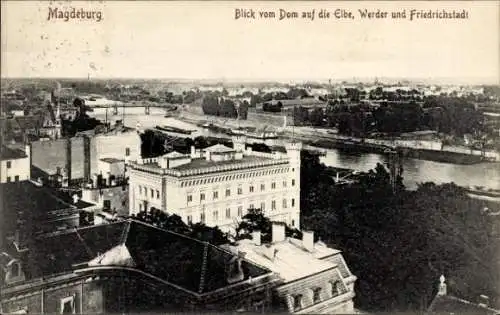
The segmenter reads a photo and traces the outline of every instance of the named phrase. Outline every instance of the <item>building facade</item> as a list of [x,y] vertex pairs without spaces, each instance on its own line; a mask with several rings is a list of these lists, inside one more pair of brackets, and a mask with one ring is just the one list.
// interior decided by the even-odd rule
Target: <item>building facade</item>
[[233,137],[234,149],[219,144],[202,150],[191,149],[191,154],[170,153],[158,158],[142,159],[130,163],[129,200],[131,214],[151,209],[153,207],[172,214],[177,214],[187,223],[202,222],[209,226],[217,226],[227,231],[236,227],[240,218],[245,215],[248,208],[260,208],[271,220],[283,222],[296,228],[300,227],[300,160],[301,143],[290,143],[286,145],[286,153],[275,152],[271,153],[256,152],[245,148],[246,137]]
[[271,270],[279,276],[280,282],[273,292],[275,310],[289,313],[306,314],[350,314],[359,312],[354,308],[353,298],[355,297],[354,286],[357,277],[351,273],[342,255],[341,251],[327,247],[323,242],[314,242],[314,232],[304,231],[302,239],[290,238],[285,238],[285,225],[278,223],[273,223],[272,230],[272,242],[268,244],[261,243],[261,232],[253,231],[251,240],[246,239],[238,241],[235,245],[228,245],[229,250],[244,254],[246,258],[255,263]]
[[0,313],[67,314],[87,314],[202,311],[223,312],[241,310],[253,312],[270,311],[272,292],[277,280],[272,272],[254,264],[242,257],[206,243],[135,221],[131,220],[114,223],[88,227],[35,239],[23,252],[0,252]]
[[16,182],[29,180],[31,175],[31,150],[29,145],[25,146],[25,151],[18,149],[13,149],[2,145],[0,150],[0,183]]

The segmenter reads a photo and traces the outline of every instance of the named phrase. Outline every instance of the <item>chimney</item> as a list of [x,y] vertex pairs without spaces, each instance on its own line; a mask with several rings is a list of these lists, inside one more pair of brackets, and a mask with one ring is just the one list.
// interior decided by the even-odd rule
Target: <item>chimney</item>
[[253,231],[252,236],[253,243],[257,246],[260,246],[261,244],[261,232],[259,231]]
[[445,278],[444,275],[441,275],[439,279],[440,281],[440,283],[438,287],[438,294],[439,296],[443,296],[447,295],[447,286],[445,282]]
[[311,252],[315,251],[314,250],[314,232],[312,231],[303,231],[303,240],[302,238],[304,248],[308,251]]
[[211,161],[211,152],[210,151],[206,151],[205,154],[205,156],[207,161]]
[[194,145],[192,145],[190,149],[191,149],[191,154],[190,152],[191,158],[196,158],[196,150]]
[[489,307],[489,297],[485,295],[480,295],[479,298],[478,305],[484,307]]
[[79,200],[79,196],[76,194],[75,193],[72,197],[73,199],[73,203],[76,204],[77,204]]
[[285,224],[281,222],[273,222],[272,225],[272,241],[273,243],[280,242],[285,240]]

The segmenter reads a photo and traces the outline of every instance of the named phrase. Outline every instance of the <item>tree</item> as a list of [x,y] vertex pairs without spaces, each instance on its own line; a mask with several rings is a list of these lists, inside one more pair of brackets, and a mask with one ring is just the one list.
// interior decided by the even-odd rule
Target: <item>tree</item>
[[[257,231],[261,231],[261,242],[270,242],[272,239],[272,223],[270,219],[266,217],[261,209],[249,208],[247,213],[243,216],[242,220],[238,225],[236,229],[236,240],[240,239],[251,238],[252,232]],[[285,228],[285,235],[288,237],[292,237],[301,238],[302,236],[300,231],[296,229],[291,228],[286,225]]]
[[169,214],[155,208],[152,208],[148,211],[142,211],[132,218],[158,227],[164,229],[203,241],[208,242],[216,246],[229,243],[229,240],[226,234],[221,231],[218,227],[209,227],[201,223],[197,223],[188,225],[183,222],[181,217],[175,214]]

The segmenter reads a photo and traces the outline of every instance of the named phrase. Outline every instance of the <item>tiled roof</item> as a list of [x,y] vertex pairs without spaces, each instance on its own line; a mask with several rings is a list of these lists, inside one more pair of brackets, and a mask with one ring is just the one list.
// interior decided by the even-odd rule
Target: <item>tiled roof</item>
[[447,295],[437,295],[431,304],[428,310],[430,314],[443,314],[449,315],[453,314],[476,315],[495,315],[500,314],[500,310],[496,310],[458,298],[453,296]]
[[0,151],[0,160],[6,160],[19,159],[26,158],[27,156],[25,152],[21,150],[17,149],[13,149],[3,145]]
[[[207,243],[165,230],[160,229],[134,220],[130,220],[109,224],[82,228],[66,233],[38,239],[29,251],[29,258],[26,263],[29,268],[31,278],[66,272],[90,265],[123,266],[132,267],[157,277],[195,293],[206,293],[227,286],[226,273],[226,265],[235,255]],[[242,269],[246,270],[244,281],[250,276],[254,278],[271,271],[256,266],[244,260]]]

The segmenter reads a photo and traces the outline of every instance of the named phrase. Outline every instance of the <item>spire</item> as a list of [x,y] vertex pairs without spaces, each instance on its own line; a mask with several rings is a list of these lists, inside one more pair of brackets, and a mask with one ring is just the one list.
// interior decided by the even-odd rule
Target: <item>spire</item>
[[441,275],[439,279],[440,281],[440,283],[438,289],[438,295],[442,296],[447,295],[447,286],[445,282],[446,279],[445,279],[444,275]]

